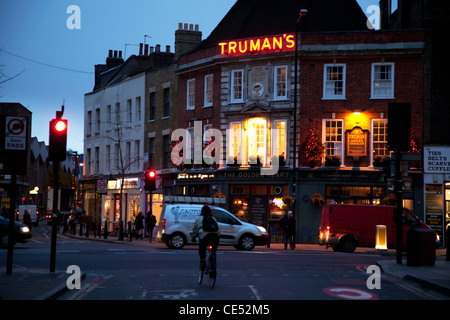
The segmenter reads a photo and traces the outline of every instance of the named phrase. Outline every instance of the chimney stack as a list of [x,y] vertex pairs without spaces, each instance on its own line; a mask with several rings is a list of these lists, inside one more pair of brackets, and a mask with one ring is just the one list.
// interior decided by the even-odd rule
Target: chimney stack
[[143,53],[143,43],[140,43],[139,46],[139,55],[140,57]]
[[147,56],[148,54],[148,49],[149,45],[147,44],[145,44],[144,47],[144,55]]
[[199,24],[191,24],[178,22],[178,30],[175,31],[175,58],[179,57],[180,55],[185,53],[191,50],[202,41],[202,33],[199,29]]

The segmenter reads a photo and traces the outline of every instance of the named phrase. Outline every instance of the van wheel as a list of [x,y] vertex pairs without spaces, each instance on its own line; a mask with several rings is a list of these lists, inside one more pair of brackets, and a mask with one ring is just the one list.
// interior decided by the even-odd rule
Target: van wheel
[[183,234],[180,233],[176,233],[170,238],[169,243],[170,247],[174,249],[182,249],[186,243],[186,239]]
[[350,253],[354,252],[356,248],[356,243],[355,239],[348,237],[341,239],[339,245],[339,250],[343,252]]
[[239,241],[239,247],[243,250],[249,251],[253,249],[255,245],[255,242],[253,236],[249,234],[246,234],[242,236]]

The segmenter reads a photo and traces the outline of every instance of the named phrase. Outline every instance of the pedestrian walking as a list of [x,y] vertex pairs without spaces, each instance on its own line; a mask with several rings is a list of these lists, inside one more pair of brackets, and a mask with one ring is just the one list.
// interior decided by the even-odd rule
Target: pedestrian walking
[[284,249],[287,249],[288,243],[289,243],[291,250],[295,249],[295,235],[296,221],[291,210],[289,210],[280,220],[280,226],[282,227],[283,231]]
[[141,238],[139,239],[143,239],[144,220],[144,217],[142,212],[139,212],[139,213],[135,220],[136,238],[136,239]]
[[146,230],[149,236],[149,242],[152,242],[153,234],[153,230],[156,224],[157,223],[156,218],[152,213],[151,211],[148,211],[146,217],[145,222],[146,226]]
[[32,228],[32,224],[31,215],[30,215],[28,210],[25,210],[24,213],[23,219],[23,223],[31,230]]

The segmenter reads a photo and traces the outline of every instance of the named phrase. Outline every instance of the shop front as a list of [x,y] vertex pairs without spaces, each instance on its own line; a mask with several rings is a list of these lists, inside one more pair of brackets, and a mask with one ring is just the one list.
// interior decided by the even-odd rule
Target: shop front
[[[136,216],[141,212],[145,213],[146,194],[143,191],[141,178],[125,178],[123,181],[123,186],[121,187],[122,179],[118,179],[108,180],[107,190],[107,194],[103,195],[102,200],[102,225],[103,227],[106,220],[107,226],[107,232],[116,232],[118,229],[120,220],[124,221],[124,230],[127,230],[128,226],[128,222],[134,222]],[[122,198],[121,195],[121,190],[122,188]]]
[[282,233],[279,222],[285,211],[294,205],[290,193],[292,182],[292,173],[290,169],[281,169],[275,175],[261,175],[259,169],[249,168],[227,168],[222,170],[198,172],[194,171],[180,172],[177,176],[178,199],[170,196],[171,201],[176,201],[180,199],[194,203],[204,202],[223,207],[232,213],[242,221],[265,227],[271,235],[271,243],[282,242]]

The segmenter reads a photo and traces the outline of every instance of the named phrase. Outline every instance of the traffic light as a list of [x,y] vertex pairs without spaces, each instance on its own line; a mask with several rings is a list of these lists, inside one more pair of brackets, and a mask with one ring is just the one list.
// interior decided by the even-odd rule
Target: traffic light
[[54,119],[50,121],[49,136],[49,159],[52,161],[64,161],[66,158],[67,131],[68,125],[68,121],[63,119]]
[[151,169],[150,169],[145,172],[145,179],[144,177],[145,184],[144,189],[150,191],[152,191],[156,186],[156,179],[157,175],[155,170]]

